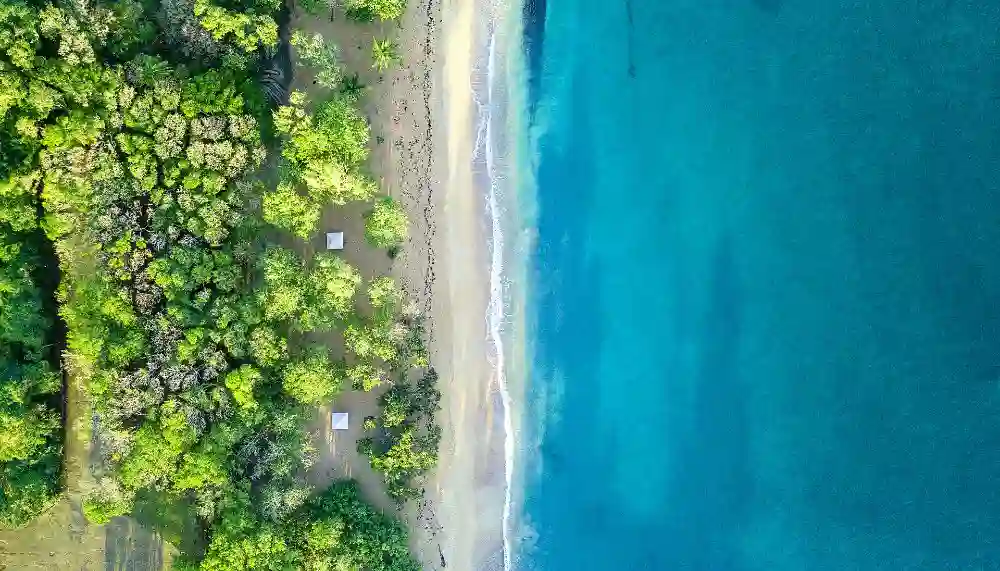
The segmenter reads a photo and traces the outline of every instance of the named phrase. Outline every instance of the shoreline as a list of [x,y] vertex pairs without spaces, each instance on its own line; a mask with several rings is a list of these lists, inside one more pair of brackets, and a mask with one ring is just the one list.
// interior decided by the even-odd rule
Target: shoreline
[[432,232],[425,246],[431,267],[424,269],[426,275],[439,278],[424,290],[430,293],[430,358],[440,375],[440,388],[443,395],[438,419],[443,431],[438,464],[428,483],[423,504],[418,512],[413,547],[425,569],[501,569],[503,556],[502,529],[505,484],[503,454],[505,432],[502,425],[504,413],[497,403],[498,369],[490,359],[494,354],[487,321],[491,306],[490,255],[486,195],[477,172],[478,111],[472,95],[482,14],[473,0],[442,0],[440,35],[434,40],[442,53],[433,70],[436,90],[432,90],[432,156],[434,177],[426,197],[439,232]]
[[[407,510],[413,530],[412,548],[425,569],[495,570],[503,568],[503,513],[506,484],[504,454],[506,436],[503,407],[499,401],[499,370],[491,359],[496,355],[488,322],[491,305],[491,233],[486,191],[477,154],[479,115],[473,90],[479,63],[477,56],[486,31],[480,5],[474,0],[440,0],[438,28],[419,27],[433,0],[425,0],[404,18],[402,36],[424,35],[420,38],[408,37],[400,42],[404,54],[422,53],[417,72],[423,72],[424,102],[429,124],[428,137],[422,141],[423,155],[416,160],[430,161],[430,178],[422,180],[418,192],[402,193],[413,224],[403,263],[394,265],[394,273],[410,286],[410,292],[423,302],[429,321],[428,329],[431,364],[438,370],[442,400],[438,420],[443,432],[437,467],[427,480],[423,502]],[[395,172],[404,188],[412,177],[403,159]],[[405,98],[411,90],[399,84],[398,98]],[[411,49],[423,43],[422,52]],[[399,129],[398,121],[389,131]]]

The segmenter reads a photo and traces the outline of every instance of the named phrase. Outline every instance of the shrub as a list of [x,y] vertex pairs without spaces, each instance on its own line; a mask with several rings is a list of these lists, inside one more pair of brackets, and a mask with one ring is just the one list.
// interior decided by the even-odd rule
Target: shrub
[[401,59],[399,53],[397,44],[389,39],[381,39],[373,38],[372,49],[372,59],[373,61],[372,68],[380,72],[382,72],[400,63]]
[[368,242],[373,246],[381,248],[388,248],[400,244],[408,238],[408,222],[405,211],[399,203],[390,197],[385,197],[377,202],[372,209],[365,214],[365,235]]
[[303,356],[292,361],[284,370],[282,377],[282,385],[285,392],[293,398],[304,404],[319,404],[327,400],[339,391],[342,381],[337,372],[337,368],[330,359],[325,348],[318,346],[313,346],[308,349]]
[[370,21],[376,18],[383,21],[401,19],[406,7],[406,0],[345,0],[345,6],[348,16],[356,20],[363,21]]
[[291,45],[295,47],[299,58],[308,65],[315,69],[315,80],[317,84],[330,89],[336,89],[339,85],[344,74],[339,59],[337,48],[333,45],[326,42],[321,34],[317,33],[308,35],[300,30],[294,30],[291,35],[290,40]]

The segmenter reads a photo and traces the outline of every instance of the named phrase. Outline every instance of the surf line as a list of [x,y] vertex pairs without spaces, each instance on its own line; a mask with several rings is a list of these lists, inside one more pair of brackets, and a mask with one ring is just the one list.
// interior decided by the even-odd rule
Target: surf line
[[493,365],[503,410],[505,487],[502,517],[503,567],[505,571],[512,571],[512,547],[510,537],[510,526],[512,507],[512,484],[514,469],[514,432],[511,410],[512,404],[505,371],[505,350],[502,336],[505,319],[504,252],[504,236],[501,222],[500,189],[501,177],[496,164],[496,142],[494,136],[494,123],[493,108],[496,85],[496,28],[491,24],[488,34],[485,100],[480,100],[473,88],[473,97],[481,118],[477,131],[476,153],[482,152],[485,158],[488,187],[486,211],[491,221],[490,292],[487,314],[488,338],[493,350]]

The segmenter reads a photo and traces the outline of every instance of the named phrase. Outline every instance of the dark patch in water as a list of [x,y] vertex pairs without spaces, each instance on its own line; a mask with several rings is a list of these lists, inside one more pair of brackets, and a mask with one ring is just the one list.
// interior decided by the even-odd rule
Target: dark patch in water
[[526,0],[523,9],[523,21],[524,25],[523,48],[526,53],[529,108],[533,111],[537,102],[542,70],[545,20],[547,4],[547,0]]
[[627,40],[628,74],[630,78],[636,78],[636,70],[634,58],[634,27],[633,4],[633,0],[625,0],[625,5],[627,17]]
[[672,488],[671,546],[658,555],[663,562],[656,569],[732,570],[739,568],[739,554],[732,546],[732,540],[747,523],[751,499],[754,495],[750,447],[751,427],[747,408],[745,382],[738,367],[743,321],[743,294],[730,236],[726,233],[716,245],[708,279],[708,305],[698,327],[703,349],[699,353],[692,407],[693,423],[689,431],[677,430],[678,458],[684,458],[684,469],[679,471]]
[[756,7],[765,12],[773,14],[777,14],[781,9],[783,5],[783,0],[753,0]]

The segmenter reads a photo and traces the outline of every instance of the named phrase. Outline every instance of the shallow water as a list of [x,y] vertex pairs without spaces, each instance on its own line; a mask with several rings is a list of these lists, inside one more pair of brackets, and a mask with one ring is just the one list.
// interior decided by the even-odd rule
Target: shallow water
[[1000,209],[1000,4],[967,0],[827,0],[547,0],[543,32],[529,24],[536,76],[531,85],[537,128],[537,248],[530,262],[530,345],[536,350],[524,401],[526,442],[541,441],[519,459],[526,486],[516,527],[518,568],[547,570],[678,569],[737,571],[1000,569]]

